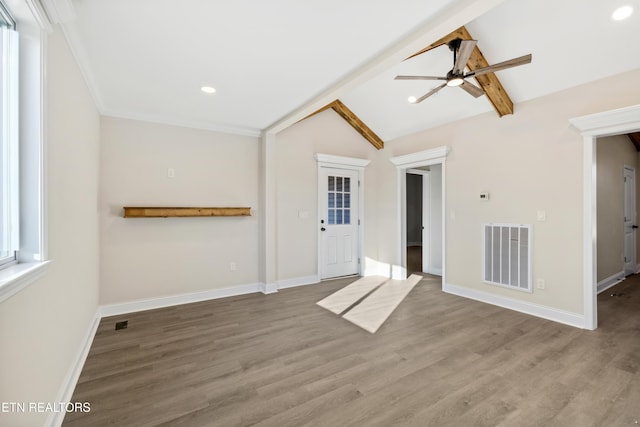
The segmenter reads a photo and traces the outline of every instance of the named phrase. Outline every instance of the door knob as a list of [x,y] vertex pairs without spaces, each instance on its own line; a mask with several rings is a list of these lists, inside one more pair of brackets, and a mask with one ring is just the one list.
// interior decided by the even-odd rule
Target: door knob
[[637,225],[633,225],[632,227],[633,229],[637,229],[639,227]]
[[321,227],[321,231],[326,231],[326,228],[325,227]]

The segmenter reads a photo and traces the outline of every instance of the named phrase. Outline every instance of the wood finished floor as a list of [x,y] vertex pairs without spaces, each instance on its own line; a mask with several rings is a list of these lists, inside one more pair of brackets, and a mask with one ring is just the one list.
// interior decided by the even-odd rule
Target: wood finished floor
[[[640,278],[635,276],[599,296],[600,329],[586,331],[443,293],[438,278],[426,275],[374,336],[315,304],[355,278],[284,290],[272,295],[253,294],[102,319],[72,400],[91,403],[90,413],[68,413],[63,426],[327,426],[633,426],[640,422]],[[129,329],[114,331],[115,321],[128,319]]]
[[414,273],[422,274],[422,246],[407,246],[407,277]]

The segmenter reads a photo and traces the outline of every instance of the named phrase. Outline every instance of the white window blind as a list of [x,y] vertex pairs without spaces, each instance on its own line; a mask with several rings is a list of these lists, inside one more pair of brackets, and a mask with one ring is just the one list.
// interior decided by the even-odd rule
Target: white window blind
[[531,292],[532,274],[531,269],[532,247],[532,225],[514,224],[484,224],[483,229],[484,245],[484,259],[483,278],[484,282],[519,290]]

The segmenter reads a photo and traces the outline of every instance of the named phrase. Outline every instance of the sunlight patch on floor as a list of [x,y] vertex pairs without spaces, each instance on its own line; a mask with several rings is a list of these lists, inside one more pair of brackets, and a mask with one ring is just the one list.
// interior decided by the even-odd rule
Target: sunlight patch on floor
[[322,300],[317,302],[318,305],[336,314],[341,314],[351,306],[389,279],[382,276],[369,276],[367,277],[363,277],[330,295]]
[[[321,300],[317,304],[337,314],[341,313],[348,308],[354,306],[342,317],[347,320],[371,333],[375,333],[421,279],[422,276],[413,274],[407,280],[391,280],[378,276],[364,277]],[[358,304],[353,306],[360,300]]]

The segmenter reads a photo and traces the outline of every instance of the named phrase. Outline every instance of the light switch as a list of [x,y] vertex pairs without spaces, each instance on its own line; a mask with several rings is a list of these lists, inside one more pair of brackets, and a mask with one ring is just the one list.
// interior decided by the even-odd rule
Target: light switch
[[168,168],[167,171],[167,177],[170,178],[174,178],[175,176],[175,169],[173,168]]
[[544,210],[538,210],[537,213],[537,220],[540,221],[546,221],[546,211]]

